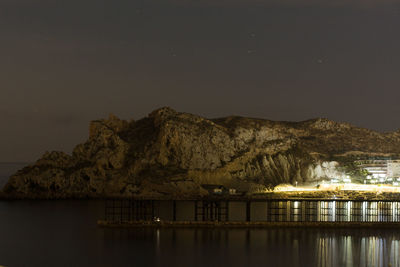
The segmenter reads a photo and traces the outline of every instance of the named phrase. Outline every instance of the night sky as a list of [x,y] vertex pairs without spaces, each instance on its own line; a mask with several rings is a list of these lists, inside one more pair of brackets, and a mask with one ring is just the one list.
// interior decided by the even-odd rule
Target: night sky
[[158,107],[170,106],[177,110],[212,117],[236,115],[295,121],[318,117],[323,117],[381,131],[391,131],[400,128],[400,1],[371,0],[367,1],[341,0],[203,0],[128,0],[68,0],[0,0],[0,120],[1,124],[0,161],[33,161],[47,150],[60,150],[70,153],[74,145],[87,139],[89,120],[107,117],[110,112],[124,119],[139,119]]

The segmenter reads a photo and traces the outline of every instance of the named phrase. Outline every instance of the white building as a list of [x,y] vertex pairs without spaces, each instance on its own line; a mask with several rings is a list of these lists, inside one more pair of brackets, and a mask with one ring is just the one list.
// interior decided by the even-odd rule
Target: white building
[[397,181],[400,181],[400,160],[390,160],[381,159],[377,160],[364,160],[356,161],[357,164],[359,164],[360,168],[366,170],[369,174],[367,178],[368,183],[388,183],[398,185]]
[[400,160],[389,160],[387,163],[387,176],[391,178],[399,178],[400,176]]

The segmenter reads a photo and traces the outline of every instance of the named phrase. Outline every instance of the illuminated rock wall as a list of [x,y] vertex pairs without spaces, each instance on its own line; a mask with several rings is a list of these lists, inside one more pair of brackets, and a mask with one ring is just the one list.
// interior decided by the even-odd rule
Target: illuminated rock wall
[[169,108],[163,108],[154,111],[144,118],[136,121],[124,121],[112,115],[107,119],[93,121],[90,126],[89,138],[85,143],[77,145],[71,156],[61,152],[47,153],[34,164],[23,169],[12,176],[3,191],[10,196],[41,198],[124,196],[151,197],[189,197],[206,195],[207,191],[202,188],[201,184],[217,184],[250,194],[262,192],[266,189],[282,183],[301,184],[344,175],[340,167],[342,162],[373,155],[380,155],[396,157],[400,154],[400,132],[383,134],[324,119],[317,119],[300,122],[281,122],[232,116],[218,119],[208,119],[188,113],[181,113]]

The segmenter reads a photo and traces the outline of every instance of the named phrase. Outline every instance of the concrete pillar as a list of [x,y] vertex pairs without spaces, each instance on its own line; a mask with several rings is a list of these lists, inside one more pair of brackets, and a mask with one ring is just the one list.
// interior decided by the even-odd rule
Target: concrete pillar
[[286,221],[291,221],[291,201],[287,201],[286,204]]
[[226,201],[225,205],[226,205],[225,209],[226,207],[226,221],[229,221],[230,219],[229,212],[230,214],[229,205],[229,201]]
[[176,221],[176,202],[174,199],[173,204],[173,221]]
[[247,201],[246,204],[246,221],[249,222],[250,222],[251,216],[251,201]]
[[194,220],[197,221],[198,221],[198,201],[194,201],[194,206],[195,204],[194,209]]

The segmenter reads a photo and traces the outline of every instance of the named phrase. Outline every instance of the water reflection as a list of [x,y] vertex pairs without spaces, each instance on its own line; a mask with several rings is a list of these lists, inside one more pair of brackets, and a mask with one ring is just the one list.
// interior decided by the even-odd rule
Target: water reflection
[[[282,229],[244,229],[206,228],[200,229],[184,228],[180,229],[172,228],[153,229],[149,228],[97,228],[96,221],[104,210],[103,202],[94,201],[22,202],[2,202],[0,204],[0,215],[5,220],[0,220],[0,235],[2,246],[0,253],[0,263],[9,266],[127,266],[264,266],[278,267],[283,266],[297,267],[310,266],[325,266],[329,267],[344,266],[400,266],[400,231],[385,229],[380,230],[368,229]],[[347,205],[342,204],[340,214],[349,214]],[[308,213],[307,209],[302,211],[303,215]],[[300,203],[295,208],[305,206]],[[358,207],[363,208],[362,201]],[[393,204],[387,207],[393,208]]]
[[281,266],[300,267],[304,266],[341,267],[359,266],[363,267],[396,266],[400,267],[400,234],[391,230],[355,229],[338,229],[334,230],[310,229],[218,229],[207,228],[199,229],[181,228],[157,229],[146,228],[142,229],[103,229],[103,248],[101,253],[107,262],[113,262],[117,258],[120,265],[114,266],[130,266],[133,260],[145,264],[142,266]]
[[317,265],[325,267],[334,266],[362,266],[366,267],[387,266],[400,266],[399,257],[399,240],[394,240],[393,236],[389,234],[386,234],[382,236],[361,236],[355,235],[339,236],[335,235],[321,236],[317,237],[316,246]]
[[167,262],[176,266],[233,266],[289,266],[293,267],[308,266],[334,267],[339,266],[343,267],[358,266],[366,267],[389,266],[400,266],[399,256],[400,248],[400,236],[389,231],[353,230],[324,230],[270,229],[159,229],[147,233],[155,236],[155,252],[159,264]]

